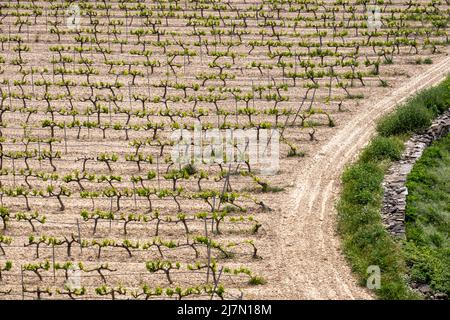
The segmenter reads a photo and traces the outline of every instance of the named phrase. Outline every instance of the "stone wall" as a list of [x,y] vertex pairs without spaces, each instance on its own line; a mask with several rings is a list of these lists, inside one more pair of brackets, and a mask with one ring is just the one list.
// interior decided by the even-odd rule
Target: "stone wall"
[[405,144],[405,150],[400,160],[394,163],[390,168],[384,178],[383,184],[384,192],[382,212],[382,220],[388,230],[393,236],[405,238],[405,220],[406,198],[408,191],[406,187],[406,183],[407,177],[416,162],[421,156],[425,148],[429,146],[434,141],[446,135],[450,132],[450,109],[433,121],[432,125],[423,133],[412,136]]

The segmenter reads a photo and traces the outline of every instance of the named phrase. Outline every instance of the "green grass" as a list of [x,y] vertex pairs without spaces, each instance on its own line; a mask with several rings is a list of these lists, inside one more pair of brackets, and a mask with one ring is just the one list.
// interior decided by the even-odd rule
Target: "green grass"
[[392,115],[387,117],[379,122],[377,130],[383,136],[389,136],[396,135],[413,132],[419,130],[429,127],[431,123],[433,116],[432,112],[422,105],[417,106],[413,104],[408,104],[401,107]]
[[424,64],[433,64],[433,62],[431,58],[427,58],[423,59],[421,58],[419,58],[415,60],[415,63],[419,65]]
[[383,192],[381,184],[385,174],[391,163],[400,158],[404,143],[412,133],[421,131],[429,125],[434,117],[443,112],[450,106],[450,76],[443,82],[437,86],[421,92],[409,100],[394,112],[380,120],[377,127],[379,133],[363,151],[358,161],[346,169],[342,177],[343,185],[342,195],[337,206],[338,212],[338,226],[343,242],[343,249],[353,269],[359,277],[361,285],[365,285],[368,277],[367,268],[372,265],[379,266],[381,271],[381,288],[375,290],[378,297],[382,299],[413,299],[421,297],[410,290],[407,280],[410,263],[405,254],[407,251],[402,242],[394,240],[386,230],[382,223],[380,214],[381,210]]
[[248,283],[251,285],[264,285],[266,282],[267,281],[263,278],[258,276],[252,276],[249,281]]
[[361,161],[366,162],[373,162],[380,161],[385,159],[394,160],[400,160],[402,152],[404,148],[403,143],[403,139],[395,137],[390,137],[376,136],[372,141],[370,147],[365,149],[362,153],[360,157]]
[[368,267],[372,265],[379,266],[381,271],[381,288],[377,290],[378,297],[385,299],[407,299],[415,297],[408,289],[403,277],[407,269],[401,253],[400,245],[393,240],[382,224],[380,213],[383,191],[381,185],[385,172],[392,160],[398,158],[399,138],[393,137],[386,138],[382,137],[382,148],[378,147],[380,139],[375,139],[363,152],[360,160],[346,169],[343,175],[343,189],[340,201],[338,205],[339,221],[339,230],[343,239],[344,250],[352,265],[353,269],[360,277],[360,285],[365,285],[368,276],[367,271]]
[[377,125],[377,129],[380,135],[385,136],[408,134],[415,132],[418,132],[428,127],[431,123],[432,119],[447,110],[450,103],[450,77],[447,77],[447,79],[437,86],[421,92],[422,93],[416,95],[405,104],[401,106],[393,113],[382,118]]
[[435,142],[425,150],[422,156],[417,162],[408,177],[407,185],[409,193],[407,200],[406,220],[407,244],[405,248],[406,254],[406,261],[410,270],[411,281],[429,284],[434,290],[450,294],[450,172],[450,134],[446,137]]

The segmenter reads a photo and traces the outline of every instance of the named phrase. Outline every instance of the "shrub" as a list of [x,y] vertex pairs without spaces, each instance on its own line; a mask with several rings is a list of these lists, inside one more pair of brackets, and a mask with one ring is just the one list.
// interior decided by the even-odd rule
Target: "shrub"
[[385,283],[380,289],[379,292],[380,297],[385,300],[396,300],[415,299],[420,298],[410,291],[405,286],[402,281],[398,281],[397,279],[387,279],[382,277],[381,281]]
[[424,106],[428,109],[433,112],[434,116],[436,116],[442,113],[448,109],[450,104],[450,78],[447,78],[444,82],[437,86],[431,88],[422,92],[411,99],[411,103],[414,104]]
[[375,161],[379,161],[387,159],[390,160],[395,161],[400,159],[404,147],[402,142],[400,139],[393,137],[387,137],[379,136],[374,138],[370,144],[363,152],[360,159],[364,162]]
[[377,125],[378,132],[383,136],[401,135],[402,134],[420,131],[430,126],[433,116],[433,114],[424,106],[416,103],[412,103],[400,107],[396,112],[382,118]]
[[249,281],[248,283],[251,285],[264,285],[266,282],[264,278],[257,276],[252,276]]
[[397,111],[382,118],[377,125],[377,129],[380,134],[384,136],[388,136],[421,131],[422,130],[430,125],[432,119],[447,110],[450,104],[450,77],[447,77],[442,83],[437,86],[422,91],[409,100],[406,104],[397,109]]
[[345,171],[343,177],[343,181],[346,185],[346,186],[343,192],[345,198],[354,204],[363,205],[378,200],[374,196],[382,190],[380,184],[383,178],[383,172],[380,167],[372,163],[358,163]]

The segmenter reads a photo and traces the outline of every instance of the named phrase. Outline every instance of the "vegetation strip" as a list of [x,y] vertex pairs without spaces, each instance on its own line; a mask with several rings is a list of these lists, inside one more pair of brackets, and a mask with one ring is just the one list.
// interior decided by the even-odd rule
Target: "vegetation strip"
[[432,142],[441,138],[450,132],[450,110],[449,110],[433,121],[432,125],[425,133],[415,135],[405,143],[405,149],[400,161],[395,162],[390,168],[385,176],[383,184],[384,192],[382,212],[383,222],[390,233],[394,236],[405,237],[405,221],[406,199],[408,192],[406,185],[407,177],[416,162],[422,155],[424,151]]
[[423,91],[398,108],[395,112],[381,119],[377,126],[378,135],[372,141],[363,151],[358,161],[347,168],[342,176],[343,188],[341,198],[338,204],[338,219],[339,229],[343,242],[343,249],[351,264],[352,268],[358,275],[362,285],[366,283],[369,275],[367,271],[369,266],[378,266],[381,271],[381,284],[379,288],[374,289],[380,299],[403,299],[418,298],[419,296],[410,290],[405,279],[407,268],[401,242],[395,241],[389,234],[383,225],[381,217],[381,211],[383,192],[382,185],[383,177],[392,162],[400,159],[404,147],[404,143],[411,134],[419,132],[430,126],[432,119],[448,109],[450,100],[450,76],[443,82],[437,86]]
[[410,278],[411,286],[417,289],[427,297],[433,299],[447,299],[450,292],[450,245],[449,235],[450,231],[450,192],[449,188],[450,174],[450,135],[435,142],[423,152],[423,156],[419,159],[408,177],[407,185],[409,192],[407,200],[406,221],[407,242],[405,247],[407,264],[410,269]]

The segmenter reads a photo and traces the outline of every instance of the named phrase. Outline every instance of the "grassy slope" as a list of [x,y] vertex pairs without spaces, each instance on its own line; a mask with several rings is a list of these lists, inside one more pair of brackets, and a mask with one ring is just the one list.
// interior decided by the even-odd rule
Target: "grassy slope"
[[448,136],[436,142],[426,150],[421,158],[416,164],[408,177],[407,185],[409,192],[407,199],[406,224],[407,237],[408,241],[406,247],[406,261],[410,269],[411,281],[430,284],[432,288],[450,295],[450,172],[450,134]]
[[377,295],[383,299],[407,299],[419,297],[409,290],[405,276],[408,271],[402,244],[394,240],[387,232],[382,224],[380,213],[383,193],[381,185],[385,173],[391,162],[399,159],[403,148],[403,143],[411,133],[420,131],[429,126],[433,118],[448,109],[450,105],[450,76],[438,86],[421,92],[411,99],[404,105],[400,106],[397,110],[380,121],[377,128],[379,134],[365,149],[357,162],[347,168],[343,175],[343,191],[338,206],[339,222],[339,230],[343,240],[344,251],[350,262],[354,271],[358,274],[362,285],[366,283],[368,275],[367,268],[372,265],[380,266],[381,271],[381,288],[376,290]]

